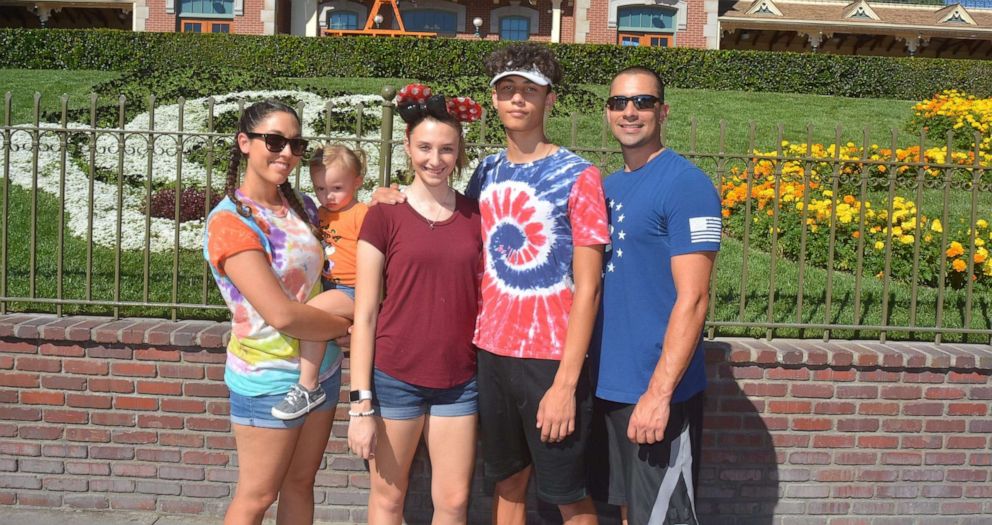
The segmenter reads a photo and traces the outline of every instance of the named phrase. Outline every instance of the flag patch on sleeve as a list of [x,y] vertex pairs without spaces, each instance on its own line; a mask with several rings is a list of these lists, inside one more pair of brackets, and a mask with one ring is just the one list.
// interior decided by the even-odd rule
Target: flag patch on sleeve
[[707,216],[695,217],[689,219],[690,239],[692,243],[719,243],[721,239],[722,222],[721,217]]

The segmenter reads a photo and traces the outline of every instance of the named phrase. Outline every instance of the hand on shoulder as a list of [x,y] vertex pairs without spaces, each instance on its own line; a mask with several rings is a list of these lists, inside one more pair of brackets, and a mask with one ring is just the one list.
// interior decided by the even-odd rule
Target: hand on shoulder
[[406,195],[400,190],[398,185],[394,183],[387,187],[382,187],[376,188],[373,192],[368,206],[374,206],[377,204],[390,204],[392,205],[402,203],[406,201]]

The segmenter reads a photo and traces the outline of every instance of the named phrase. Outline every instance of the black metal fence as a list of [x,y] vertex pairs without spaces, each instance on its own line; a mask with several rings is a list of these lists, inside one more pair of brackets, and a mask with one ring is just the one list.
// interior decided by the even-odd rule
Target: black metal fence
[[[710,336],[729,334],[771,337],[914,339],[989,342],[992,332],[992,228],[992,159],[985,138],[976,135],[973,149],[958,148],[950,133],[937,142],[921,135],[917,145],[899,148],[894,131],[889,147],[870,143],[866,130],[863,144],[842,143],[839,128],[833,144],[814,144],[812,129],[804,143],[785,142],[780,129],[776,148],[760,150],[753,125],[747,146],[731,152],[723,125],[716,145],[698,146],[695,122],[684,154],[711,175],[724,203],[724,240],[713,281],[707,330]],[[244,102],[220,98],[158,107],[153,99],[139,105],[98,106],[95,95],[87,111],[69,110],[63,98],[59,122],[42,122],[37,96],[31,124],[12,124],[11,95],[5,96],[0,150],[3,178],[0,206],[0,313],[22,310],[179,318],[225,318],[226,312],[200,251],[204,215],[221,195],[236,119]],[[371,160],[368,188],[406,177],[401,125],[394,125],[392,104],[383,98],[357,97],[336,104],[297,100],[307,136],[313,141],[338,141],[365,150]],[[593,130],[589,119],[573,114],[565,145],[609,172],[622,167],[622,159],[605,126]],[[486,119],[469,131],[471,159],[499,149],[499,129]],[[298,170],[296,181],[305,192],[309,185],[305,165]]]

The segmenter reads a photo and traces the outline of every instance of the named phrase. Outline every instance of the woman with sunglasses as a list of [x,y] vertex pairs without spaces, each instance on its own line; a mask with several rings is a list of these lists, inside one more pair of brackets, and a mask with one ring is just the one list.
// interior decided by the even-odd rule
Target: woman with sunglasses
[[402,523],[410,467],[422,435],[426,443],[432,466],[433,524],[465,524],[475,455],[478,395],[475,377],[476,361],[472,339],[477,311],[482,242],[478,203],[456,192],[448,183],[453,173],[465,166],[465,152],[461,122],[476,120],[482,109],[470,99],[433,96],[425,85],[409,85],[398,93],[398,112],[407,124],[404,142],[415,176],[407,191],[405,204],[371,207],[359,234],[354,325],[351,350],[352,416],[348,432],[351,451],[369,461],[371,482],[367,521],[377,525]]
[[[299,380],[299,340],[325,341],[346,333],[349,321],[304,304],[321,291],[320,279],[324,258],[319,231],[315,230],[316,208],[312,202],[294,191],[288,180],[306,150],[307,142],[301,138],[300,118],[291,107],[276,101],[263,101],[246,108],[239,121],[227,177],[226,198],[213,209],[207,220],[204,254],[233,318],[224,379],[230,392],[230,413],[238,455],[238,485],[224,520],[225,525],[260,524],[267,509],[278,499],[277,524],[311,523],[313,518],[313,484],[331,429],[334,403],[325,403],[306,417],[284,422],[272,416],[271,410]],[[340,387],[340,354],[329,347],[321,367],[320,380],[325,391],[338,392]],[[245,160],[244,181],[238,186],[239,166]]]

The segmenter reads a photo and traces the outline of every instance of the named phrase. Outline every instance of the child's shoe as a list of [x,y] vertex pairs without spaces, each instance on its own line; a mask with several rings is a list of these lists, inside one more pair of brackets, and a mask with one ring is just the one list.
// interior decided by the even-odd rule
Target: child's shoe
[[285,398],[271,409],[271,414],[275,417],[281,420],[292,420],[308,413],[326,400],[326,394],[322,387],[318,384],[315,389],[309,390],[299,384],[295,384],[286,395]]

